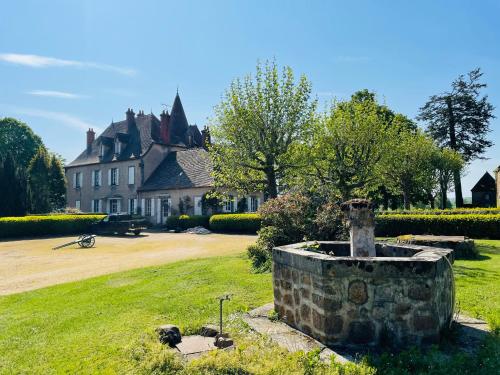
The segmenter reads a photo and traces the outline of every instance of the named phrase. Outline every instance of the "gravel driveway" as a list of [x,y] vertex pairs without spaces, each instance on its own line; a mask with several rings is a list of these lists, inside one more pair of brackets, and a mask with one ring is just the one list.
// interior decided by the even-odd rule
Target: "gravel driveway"
[[214,234],[204,235],[164,233],[150,232],[140,236],[106,237],[97,236],[95,247],[88,249],[81,249],[78,244],[58,250],[50,250],[56,246],[74,240],[77,236],[5,241],[0,241],[0,295],[4,295],[41,288],[47,286],[135,268],[163,264],[186,259],[234,254],[243,252],[247,246],[256,240],[256,236],[246,235],[232,235]]

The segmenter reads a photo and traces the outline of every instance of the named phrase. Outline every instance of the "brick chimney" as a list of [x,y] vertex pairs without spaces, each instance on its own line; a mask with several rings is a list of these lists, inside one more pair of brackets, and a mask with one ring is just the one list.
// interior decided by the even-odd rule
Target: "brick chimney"
[[170,131],[169,126],[170,120],[170,116],[167,111],[163,111],[160,115],[161,122],[160,125],[160,138],[162,142],[166,144],[170,144]]
[[91,149],[92,143],[94,142],[95,138],[95,133],[92,128],[89,128],[88,132],[87,130],[87,151],[90,151]]
[[128,108],[128,109],[126,113],[127,127],[128,133],[132,133],[131,132],[135,126],[135,114],[131,108]]
[[205,126],[201,133],[202,135],[202,144],[203,148],[208,149],[208,147],[211,143],[211,137],[210,133],[209,128],[208,126]]

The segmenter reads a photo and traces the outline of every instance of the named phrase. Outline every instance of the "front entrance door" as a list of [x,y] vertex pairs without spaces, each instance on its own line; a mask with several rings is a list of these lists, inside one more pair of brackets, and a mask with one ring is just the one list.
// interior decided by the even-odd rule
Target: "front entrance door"
[[194,199],[194,214],[197,215],[202,215],[202,201],[201,197],[197,196],[195,196]]
[[171,215],[171,198],[165,198],[161,199],[161,208],[160,212],[161,216],[161,222],[162,224],[166,224],[166,221],[167,217]]

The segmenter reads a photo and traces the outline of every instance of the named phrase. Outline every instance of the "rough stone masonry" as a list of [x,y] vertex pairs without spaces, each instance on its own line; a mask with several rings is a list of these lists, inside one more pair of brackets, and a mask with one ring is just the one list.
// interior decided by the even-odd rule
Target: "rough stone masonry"
[[[311,243],[302,243],[273,248],[273,278],[275,311],[285,322],[329,346],[383,345],[401,347],[437,342],[452,319],[454,301],[451,264],[453,257],[453,250],[413,245],[374,243],[371,251],[367,240],[360,237],[371,232],[357,230],[358,238],[351,238],[351,242],[319,242],[319,249]],[[351,256],[352,245],[361,244],[363,256]],[[368,209],[367,205],[355,208],[359,212]],[[355,214],[349,217],[356,220],[360,216]]]

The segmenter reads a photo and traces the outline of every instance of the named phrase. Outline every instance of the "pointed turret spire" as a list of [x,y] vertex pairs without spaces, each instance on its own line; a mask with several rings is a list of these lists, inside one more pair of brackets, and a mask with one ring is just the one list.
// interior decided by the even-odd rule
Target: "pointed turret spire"
[[188,122],[178,92],[177,92],[171,111],[169,125],[171,137],[171,142],[176,143],[182,142],[186,143],[186,135],[188,128]]

